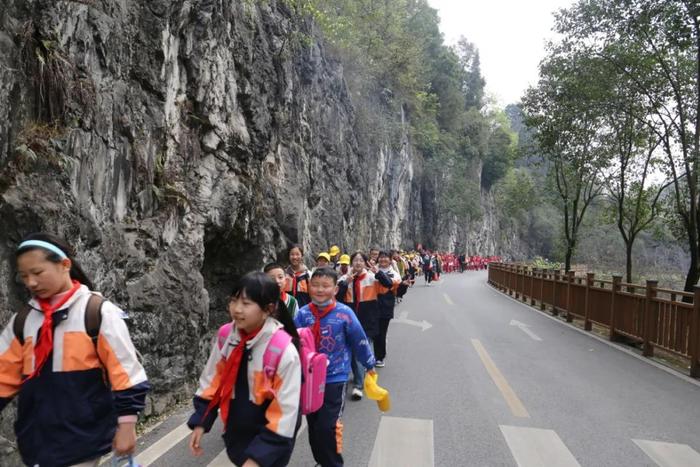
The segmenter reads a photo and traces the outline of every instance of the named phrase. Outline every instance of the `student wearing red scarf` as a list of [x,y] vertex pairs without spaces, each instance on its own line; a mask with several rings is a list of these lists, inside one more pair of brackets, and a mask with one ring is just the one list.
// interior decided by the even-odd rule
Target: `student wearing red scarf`
[[94,295],[92,284],[75,260],[73,249],[56,237],[41,233],[28,236],[19,245],[16,255],[17,272],[32,296],[27,308],[14,315],[0,336],[0,411],[15,395],[19,395],[16,430],[20,453],[26,465],[57,466],[96,466],[101,456],[113,450],[119,456],[133,453],[136,442],[135,426],[138,414],[144,407],[149,386],[144,369],[138,360],[120,309],[110,302],[102,301],[94,337],[88,334],[86,312],[88,302]]
[[304,252],[302,245],[294,244],[289,250],[288,257],[290,265],[285,271],[287,278],[286,292],[295,298],[298,303],[299,307],[302,307],[310,302],[308,290],[308,284],[310,276],[310,272],[305,265],[303,260]]
[[296,327],[310,327],[317,338],[317,350],[329,356],[323,405],[318,411],[307,415],[309,434],[309,440],[315,461],[323,467],[335,467],[343,465],[343,425],[341,419],[344,405],[346,386],[350,370],[350,362],[354,353],[365,370],[374,371],[375,361],[371,347],[354,312],[348,306],[336,302],[335,297],[338,292],[337,281],[337,273],[329,267],[315,269],[310,282],[310,291],[312,303],[300,309],[295,320]]
[[[236,465],[243,467],[283,467],[289,463],[294,445],[296,433],[300,425],[301,367],[298,351],[299,337],[291,317],[280,300],[280,289],[275,281],[262,272],[250,272],[236,284],[228,308],[234,325],[223,346],[213,343],[208,361],[201,375],[194,401],[195,410],[188,423],[193,432],[190,441],[190,449],[195,456],[202,455],[201,440],[203,435],[211,429],[219,411],[224,425],[224,439],[229,459]],[[273,335],[281,328],[291,336],[291,343],[283,349],[275,374],[270,381],[264,375],[263,356]]]
[[[350,256],[351,268],[349,273],[339,279],[339,289],[338,296],[341,301],[352,309],[357,316],[368,339],[369,345],[372,346],[380,331],[379,324],[380,313],[377,300],[379,292],[394,286],[392,280],[376,266],[369,266],[367,256],[361,252],[355,252]],[[352,393],[353,400],[360,400],[363,396],[365,373],[363,365],[354,358],[352,362],[353,380],[354,385]]]

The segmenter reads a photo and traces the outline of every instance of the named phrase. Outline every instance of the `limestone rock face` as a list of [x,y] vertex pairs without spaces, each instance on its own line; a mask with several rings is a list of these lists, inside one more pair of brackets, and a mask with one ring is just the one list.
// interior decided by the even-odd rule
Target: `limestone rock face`
[[[410,145],[407,128],[401,141],[367,148],[361,144],[341,64],[329,58],[313,25],[303,22],[278,1],[138,0],[4,0],[0,13],[0,320],[4,324],[20,304],[23,291],[13,272],[13,249],[24,234],[40,230],[58,233],[74,245],[84,269],[92,276],[99,290],[130,313],[132,338],[142,354],[154,390],[146,413],[157,413],[179,398],[188,397],[208,351],[210,331],[225,320],[224,303],[235,276],[282,256],[290,242],[303,243],[309,256],[336,242],[347,251],[372,244],[409,247],[423,240],[423,218],[435,216],[424,208],[420,157]],[[0,434],[10,438],[9,408],[0,427]]]

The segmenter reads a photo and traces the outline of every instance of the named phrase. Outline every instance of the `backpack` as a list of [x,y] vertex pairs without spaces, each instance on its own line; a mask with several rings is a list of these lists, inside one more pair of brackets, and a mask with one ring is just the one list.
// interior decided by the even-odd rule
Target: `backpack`
[[[86,332],[91,339],[96,349],[97,343],[102,320],[102,315],[101,311],[105,298],[97,294],[92,294],[88,300],[85,312],[85,324]],[[27,304],[16,315],[13,325],[14,334],[22,346],[24,345],[24,327],[27,317],[33,308]]]
[[328,359],[326,355],[316,351],[315,336],[309,327],[298,328],[300,339],[300,355],[302,371],[301,404],[301,414],[308,414],[318,411],[323,404],[324,399]]
[[[298,332],[300,337],[300,347],[299,351],[302,371],[301,398],[300,410],[303,415],[315,412],[323,405],[328,360],[326,355],[316,351],[315,338],[310,328],[299,328]],[[272,393],[271,385],[283,352],[292,339],[290,335],[281,327],[272,336],[263,355],[263,368],[266,376],[265,381],[266,389]],[[232,323],[227,323],[220,327],[217,336],[217,342],[220,350],[221,350],[232,329]]]

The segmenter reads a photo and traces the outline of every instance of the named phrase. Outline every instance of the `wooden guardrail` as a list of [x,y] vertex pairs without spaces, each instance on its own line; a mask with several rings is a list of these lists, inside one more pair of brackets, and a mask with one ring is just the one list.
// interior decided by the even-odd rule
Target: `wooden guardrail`
[[694,293],[660,288],[657,281],[647,281],[645,285],[623,283],[621,276],[613,276],[612,281],[596,279],[592,272],[578,277],[575,272],[533,268],[517,264],[489,263],[488,283],[517,299],[544,310],[548,308],[555,315],[563,315],[569,323],[575,319],[582,320],[585,331],[591,331],[594,323],[607,329],[609,339],[613,341],[628,340],[642,344],[643,356],[653,357],[655,348],[661,349],[689,361],[691,377],[700,377],[700,287],[696,285]]

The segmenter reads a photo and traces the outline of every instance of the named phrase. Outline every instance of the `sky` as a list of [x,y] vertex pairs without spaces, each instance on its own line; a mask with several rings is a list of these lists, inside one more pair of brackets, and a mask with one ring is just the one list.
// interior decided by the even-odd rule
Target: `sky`
[[454,45],[460,36],[464,36],[479,49],[482,74],[486,81],[486,92],[496,98],[498,103],[504,106],[518,101],[528,86],[537,84],[538,64],[545,54],[544,47],[546,39],[555,37],[551,30],[553,23],[552,11],[573,5],[574,0],[428,0],[429,4],[439,12],[441,23],[441,30],[447,44]]

